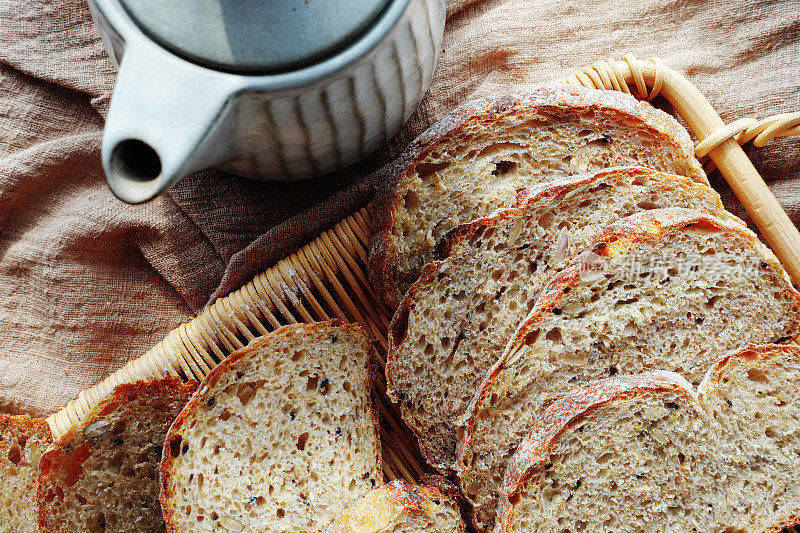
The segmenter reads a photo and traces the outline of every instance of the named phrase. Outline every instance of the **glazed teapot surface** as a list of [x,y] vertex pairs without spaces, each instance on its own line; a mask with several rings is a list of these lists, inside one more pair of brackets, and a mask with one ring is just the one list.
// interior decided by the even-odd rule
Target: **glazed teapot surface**
[[318,176],[360,160],[383,143],[406,121],[428,87],[441,45],[445,11],[443,0],[265,0],[259,1],[203,0],[90,0],[92,11],[107,48],[119,71],[104,134],[102,156],[109,185],[116,195],[131,204],[149,200],[192,171],[213,166],[256,179],[293,180]]

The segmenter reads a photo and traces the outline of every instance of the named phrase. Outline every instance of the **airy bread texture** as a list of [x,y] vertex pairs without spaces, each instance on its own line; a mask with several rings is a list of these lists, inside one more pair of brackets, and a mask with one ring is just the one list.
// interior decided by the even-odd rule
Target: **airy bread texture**
[[473,521],[478,529],[490,529],[494,520],[497,493],[508,458],[544,408],[570,387],[595,378],[660,369],[674,370],[696,385],[707,368],[718,356],[747,343],[763,344],[791,340],[800,334],[800,294],[794,290],[774,256],[745,228],[690,210],[676,208],[646,211],[617,221],[593,241],[589,251],[580,255],[550,281],[526,319],[518,327],[502,356],[488,373],[470,405],[459,444],[457,465],[462,488],[474,507]]
[[370,279],[389,306],[395,307],[425,264],[435,259],[434,250],[441,238],[452,228],[489,214],[497,208],[514,206],[518,189],[540,182],[610,167],[639,165],[691,178],[707,184],[702,168],[694,157],[693,145],[686,130],[672,117],[633,97],[616,91],[603,91],[572,86],[548,86],[524,93],[475,101],[456,110],[419,137],[398,160],[379,189],[374,204],[375,221],[370,256]]
[[275,532],[324,532],[335,517],[383,480],[377,415],[371,398],[376,355],[368,337],[358,326],[332,322],[284,326],[230,355],[204,379],[199,390],[169,430],[161,468],[161,499],[168,530],[173,533],[246,531]]
[[416,486],[404,480],[396,480],[369,492],[354,506],[348,509],[334,521],[326,533],[465,533],[466,527],[460,513],[458,501],[460,494],[455,486],[444,478],[437,476],[424,476],[424,485]]
[[0,484],[3,488],[0,492],[0,533],[37,533],[36,506],[36,483],[40,457],[52,440],[51,430],[45,420],[32,418],[27,415],[14,416],[0,413]]
[[800,348],[793,346],[752,346],[720,359],[708,373],[699,387],[699,396],[679,375],[665,371],[593,381],[571,390],[551,405],[520,445],[508,466],[500,493],[498,532],[543,531],[639,532],[643,531],[776,532],[800,522],[800,393],[796,385],[800,377]]
[[455,229],[446,236],[440,247],[442,260],[428,263],[394,315],[389,331],[389,349],[386,371],[390,397],[400,402],[403,419],[415,432],[425,459],[442,473],[453,470],[458,426],[479,384],[491,366],[499,357],[516,327],[531,309],[546,281],[605,228],[618,219],[640,211],[671,206],[691,208],[740,222],[724,210],[719,196],[709,187],[686,178],[665,174],[640,167],[624,167],[553,181],[525,193],[518,208],[509,208]]
[[119,385],[96,405],[81,421],[56,440],[41,458],[38,482],[38,511],[39,531],[45,533],[103,532],[130,533],[165,532],[165,527],[159,503],[159,466],[165,436],[169,427],[196,389],[196,382],[183,383],[177,376],[154,381]]

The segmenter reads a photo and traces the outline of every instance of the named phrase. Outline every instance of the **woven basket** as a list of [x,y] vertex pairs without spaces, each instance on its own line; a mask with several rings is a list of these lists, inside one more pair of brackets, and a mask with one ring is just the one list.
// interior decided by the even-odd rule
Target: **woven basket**
[[[210,305],[198,317],[174,330],[148,352],[82,393],[63,409],[47,418],[53,433],[60,436],[118,384],[175,375],[185,378],[201,379],[224,358],[253,339],[286,324],[327,320],[333,318],[358,323],[370,334],[381,357],[386,356],[387,332],[392,312],[376,295],[369,283],[366,270],[369,240],[372,233],[372,214],[369,205],[340,222],[236,291]],[[567,83],[631,93],[642,99],[651,99],[660,93],[669,101],[701,142],[695,147],[698,157],[704,158],[707,171],[718,167],[796,284],[800,282],[800,235],[739,145],[751,141],[759,147],[774,137],[800,134],[800,113],[781,115],[762,120],[745,119],[726,125],[702,94],[683,76],[663,66],[657,58],[641,61],[628,54],[623,60],[603,60],[578,72]],[[428,469],[421,457],[414,436],[402,423],[398,411],[385,395],[385,383],[380,383],[378,392],[384,457],[384,472],[387,480],[402,478],[415,481]]]

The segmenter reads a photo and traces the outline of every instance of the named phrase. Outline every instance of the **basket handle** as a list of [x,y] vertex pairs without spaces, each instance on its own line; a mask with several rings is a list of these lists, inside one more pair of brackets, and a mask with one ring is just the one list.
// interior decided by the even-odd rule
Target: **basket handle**
[[[760,121],[745,119],[726,125],[714,108],[696,87],[685,77],[676,71],[664,66],[657,57],[646,61],[636,59],[632,54],[626,54],[623,60],[603,60],[581,70],[567,80],[568,84],[582,85],[591,88],[619,90],[631,94],[630,85],[635,85],[639,98],[651,99],[661,92],[700,140],[696,148],[697,156],[708,154],[748,213],[789,274],[795,286],[800,285],[800,232],[790,219],[739,144],[755,138],[754,145],[761,146],[776,136],[794,135],[800,133],[800,113],[778,115]],[[648,94],[646,87],[653,88]]]

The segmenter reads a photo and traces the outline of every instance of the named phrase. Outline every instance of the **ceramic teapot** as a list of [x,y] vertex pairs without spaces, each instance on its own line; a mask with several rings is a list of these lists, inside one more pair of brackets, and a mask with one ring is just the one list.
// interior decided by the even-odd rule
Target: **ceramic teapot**
[[157,196],[190,172],[215,166],[246,177],[270,180],[294,180],[318,176],[359,161],[391,137],[409,117],[427,89],[441,48],[445,14],[444,0],[170,0],[89,0],[91,10],[111,59],[120,68],[103,136],[102,161],[110,188],[121,200],[137,204]]

